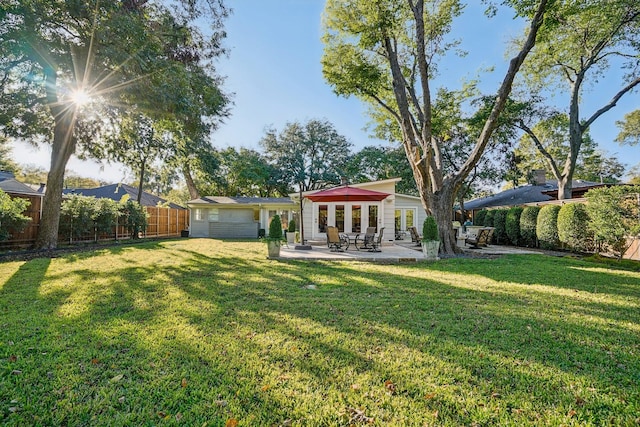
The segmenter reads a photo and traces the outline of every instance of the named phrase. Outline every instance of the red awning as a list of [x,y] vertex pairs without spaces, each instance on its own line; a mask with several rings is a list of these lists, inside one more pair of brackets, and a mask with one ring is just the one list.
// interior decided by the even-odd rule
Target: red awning
[[315,202],[326,202],[349,201],[380,201],[388,197],[390,194],[369,190],[347,186],[343,186],[316,192],[305,197]]

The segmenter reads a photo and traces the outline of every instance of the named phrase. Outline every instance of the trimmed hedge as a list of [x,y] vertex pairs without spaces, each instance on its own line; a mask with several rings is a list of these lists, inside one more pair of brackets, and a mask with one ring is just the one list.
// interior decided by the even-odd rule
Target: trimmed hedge
[[521,245],[528,247],[537,247],[537,236],[536,232],[537,228],[537,218],[541,207],[533,206],[526,206],[523,210],[520,216],[520,229]]
[[589,217],[586,206],[580,203],[571,203],[562,206],[558,214],[557,223],[559,240],[573,250],[582,251],[586,251],[593,248],[593,234],[589,229],[588,225],[589,221]]
[[438,227],[434,217],[432,216],[427,216],[424,221],[422,230],[423,234],[422,239],[424,241],[438,241],[440,240]]
[[638,194],[640,194],[640,186],[614,186],[594,189],[587,192],[586,197],[588,201],[587,208],[590,220],[589,227],[594,234],[595,240],[602,250],[610,250],[621,259],[628,248],[629,241],[628,236],[637,236],[640,232],[640,222],[638,218],[640,214],[640,208],[638,204]]
[[493,227],[495,228],[493,236],[497,244],[509,244],[509,239],[506,232],[506,218],[508,210],[506,209],[498,209],[494,210],[493,221]]
[[494,216],[496,211],[494,210],[487,210],[482,224],[475,224],[477,225],[481,225],[485,227],[493,227],[494,225]]
[[546,205],[541,208],[537,218],[536,230],[537,236],[540,246],[545,249],[556,249],[559,245],[559,241],[557,223],[558,214],[560,210],[560,206],[554,205]]
[[272,217],[269,227],[268,238],[272,240],[281,240],[283,236],[282,229],[282,224],[280,216],[277,214]]
[[510,208],[507,212],[505,226],[506,230],[506,234],[510,242],[515,245],[521,245],[520,218],[524,208],[517,206]]
[[485,217],[486,217],[488,211],[485,209],[483,209],[481,210],[475,214],[474,219],[474,225],[482,225],[484,226]]

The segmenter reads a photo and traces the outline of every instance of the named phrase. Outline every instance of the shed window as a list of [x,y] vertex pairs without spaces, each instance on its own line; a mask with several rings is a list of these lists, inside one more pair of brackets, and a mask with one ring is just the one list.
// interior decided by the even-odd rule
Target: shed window
[[199,221],[203,220],[203,210],[201,209],[194,209],[194,220]]
[[219,220],[219,209],[217,208],[213,208],[209,210],[208,219],[211,222],[218,222]]

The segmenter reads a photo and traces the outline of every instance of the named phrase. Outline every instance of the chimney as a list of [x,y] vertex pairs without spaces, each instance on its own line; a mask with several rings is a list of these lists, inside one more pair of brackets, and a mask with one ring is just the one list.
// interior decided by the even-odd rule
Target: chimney
[[38,188],[37,192],[42,193],[46,192],[45,191],[46,183],[40,183],[40,187]]
[[532,170],[533,180],[533,184],[538,186],[542,186],[546,184],[546,171],[547,170],[543,169]]
[[348,181],[346,177],[345,176],[341,176],[341,185],[348,185]]

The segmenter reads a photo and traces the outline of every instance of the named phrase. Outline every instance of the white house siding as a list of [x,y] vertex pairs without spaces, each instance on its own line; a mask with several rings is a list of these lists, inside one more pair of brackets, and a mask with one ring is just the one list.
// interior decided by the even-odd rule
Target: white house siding
[[254,212],[253,208],[245,209],[232,209],[218,208],[218,221],[209,219],[209,237],[216,238],[257,238],[259,223],[254,220]]

